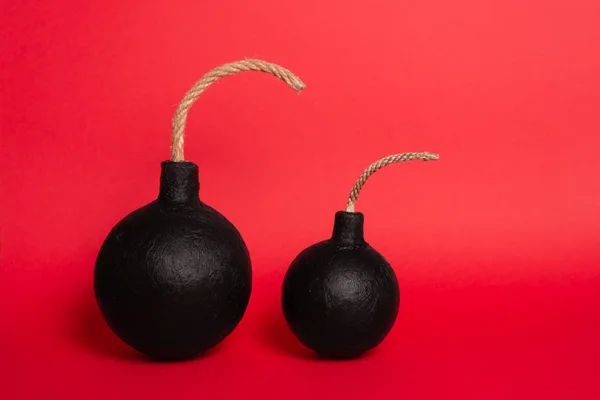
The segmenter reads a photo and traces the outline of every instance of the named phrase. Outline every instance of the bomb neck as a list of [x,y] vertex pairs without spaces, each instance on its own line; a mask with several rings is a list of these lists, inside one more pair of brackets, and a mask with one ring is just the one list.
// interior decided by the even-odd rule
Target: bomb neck
[[341,245],[348,246],[365,244],[364,235],[364,217],[363,213],[340,211],[336,213],[335,218],[333,232],[331,240]]
[[185,204],[199,204],[199,189],[198,166],[191,162],[184,161],[180,162],[168,161],[164,161],[161,165],[160,189],[158,199],[161,201]]

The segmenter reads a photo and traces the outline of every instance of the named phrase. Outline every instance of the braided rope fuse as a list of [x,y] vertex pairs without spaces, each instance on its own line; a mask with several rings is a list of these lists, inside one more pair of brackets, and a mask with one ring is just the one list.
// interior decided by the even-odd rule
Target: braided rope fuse
[[345,212],[354,212],[359,193],[365,184],[369,177],[379,170],[391,164],[415,160],[421,160],[423,161],[438,160],[440,155],[427,152],[410,152],[408,153],[403,153],[391,155],[383,158],[369,165],[360,176],[350,192]]
[[306,88],[305,84],[295,75],[290,71],[282,67],[275,64],[260,60],[252,59],[248,59],[222,65],[208,72],[199,80],[194,85],[185,95],[181,101],[174,115],[172,125],[172,160],[177,162],[184,161],[184,133],[188,112],[192,105],[207,88],[215,82],[223,77],[246,71],[258,71],[270,74],[280,79],[289,85],[293,89],[299,92]]

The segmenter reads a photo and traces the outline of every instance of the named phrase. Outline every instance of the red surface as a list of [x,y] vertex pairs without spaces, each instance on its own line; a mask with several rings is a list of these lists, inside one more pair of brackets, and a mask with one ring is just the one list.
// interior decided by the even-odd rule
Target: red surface
[[[417,1],[156,1],[80,1],[2,1],[0,23],[0,399],[236,398],[318,399],[600,399],[600,62],[600,4],[597,0]],[[185,156],[201,166],[201,197],[233,221],[247,240],[254,264],[254,288],[247,314],[233,335],[203,358],[185,363],[158,364],[144,361],[111,334],[97,310],[92,293],[92,272],[97,251],[109,229],[124,215],[156,197],[160,162],[169,157],[170,123],[176,104],[193,82],[212,67],[244,57],[264,58],[291,68],[309,85],[299,96],[270,76],[251,73],[229,78],[208,91],[191,110]],[[366,214],[366,238],[394,265],[402,288],[401,310],[394,330],[378,349],[355,362],[318,361],[297,343],[286,328],[279,308],[280,284],[288,264],[301,249],[330,235],[334,212],[342,208],[353,181],[370,162],[389,153],[425,150],[441,153],[440,162],[407,164],[382,171],[368,183],[357,208]]]

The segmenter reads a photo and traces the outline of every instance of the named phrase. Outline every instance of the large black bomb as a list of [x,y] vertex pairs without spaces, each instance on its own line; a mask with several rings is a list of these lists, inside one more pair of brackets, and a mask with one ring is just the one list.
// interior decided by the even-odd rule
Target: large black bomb
[[222,215],[199,199],[198,167],[193,163],[164,161],[162,167],[158,199],[128,215],[113,228],[100,249],[95,268],[95,291],[100,308],[108,324],[119,337],[138,351],[159,359],[183,359],[192,357],[215,345],[232,332],[243,316],[251,294],[251,263],[246,246],[238,230]]
[[306,346],[322,356],[333,358],[354,358],[377,346],[392,329],[399,310],[400,292],[397,279],[393,269],[383,256],[369,245],[364,238],[364,215],[353,210],[361,189],[369,176],[381,168],[392,163],[413,160],[433,160],[439,157],[433,153],[403,153],[384,158],[370,165],[361,176],[351,192],[346,211],[336,212],[332,237],[309,247],[300,253],[291,264],[284,278],[281,299],[284,316],[294,335]]
[[156,359],[175,360],[190,358],[217,344],[233,331],[243,316],[248,304],[251,292],[251,264],[247,249],[238,230],[223,216],[199,199],[198,166],[183,159],[183,135],[188,111],[194,102],[207,87],[222,77],[244,71],[261,71],[276,76],[298,92],[304,88],[302,81],[289,71],[279,66],[259,60],[243,60],[218,67],[203,76],[186,94],[178,107],[173,120],[172,161],[163,161],[158,199],[126,216],[112,229],[100,249],[95,268],[94,283],[96,298],[102,313],[111,329],[130,346]]

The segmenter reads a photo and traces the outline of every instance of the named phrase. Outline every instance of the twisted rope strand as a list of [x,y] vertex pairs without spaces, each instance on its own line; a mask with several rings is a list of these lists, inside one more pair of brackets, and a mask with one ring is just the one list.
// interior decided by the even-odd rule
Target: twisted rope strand
[[387,156],[371,164],[360,176],[350,192],[346,208],[346,212],[354,212],[359,193],[370,176],[384,167],[394,163],[403,162],[414,160],[419,160],[426,161],[439,159],[439,155],[437,154],[426,152],[410,152],[408,153],[403,153]]
[[173,161],[184,161],[184,133],[188,112],[192,105],[205,90],[215,82],[223,77],[246,71],[258,71],[270,74],[280,79],[289,85],[293,89],[299,92],[305,89],[306,85],[295,75],[290,71],[282,67],[275,64],[260,60],[252,59],[248,59],[222,65],[208,72],[198,81],[194,85],[185,95],[181,101],[174,115],[172,125],[172,143],[171,148]]

